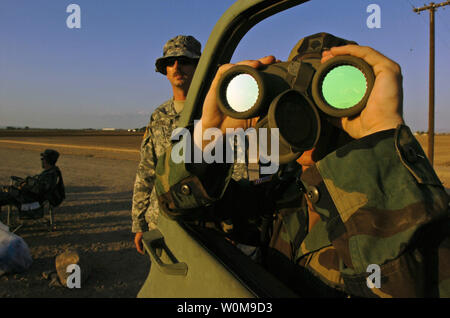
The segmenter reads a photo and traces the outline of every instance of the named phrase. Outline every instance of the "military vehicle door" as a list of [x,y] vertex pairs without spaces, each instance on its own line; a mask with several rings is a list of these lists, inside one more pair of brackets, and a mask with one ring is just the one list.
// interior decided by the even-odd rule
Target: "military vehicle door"
[[[273,276],[212,230],[202,227],[190,225],[170,220],[161,215],[158,222],[158,229],[145,233],[143,238],[144,246],[151,259],[150,272],[137,297],[266,297],[296,297],[294,293]],[[229,62],[240,40],[252,27],[264,19],[308,0],[238,0],[223,15],[214,28],[207,42],[193,78],[181,117],[179,127],[185,127],[200,117],[202,104],[218,66]]]
[[187,298],[185,297],[204,298],[212,297],[216,298],[265,297],[295,297],[296,295],[269,273],[213,230],[202,227],[197,227],[175,222],[162,217],[159,222],[157,230],[146,232],[143,239],[145,248],[151,259],[150,273],[137,297]]

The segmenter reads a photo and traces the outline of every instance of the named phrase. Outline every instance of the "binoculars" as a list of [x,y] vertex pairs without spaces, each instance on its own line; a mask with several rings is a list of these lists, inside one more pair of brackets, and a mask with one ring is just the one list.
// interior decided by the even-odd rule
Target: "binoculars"
[[375,79],[372,68],[362,59],[347,55],[333,57],[324,63],[320,62],[321,53],[313,55],[309,54],[298,55],[290,61],[270,65],[264,68],[258,69],[243,65],[234,66],[224,73],[218,84],[218,104],[223,113],[233,118],[244,119],[260,117],[255,128],[268,128],[269,135],[272,128],[279,128],[279,163],[283,164],[296,159],[306,150],[312,149],[316,144],[320,135],[321,123],[321,117],[349,117],[359,114],[364,108],[370,95]]

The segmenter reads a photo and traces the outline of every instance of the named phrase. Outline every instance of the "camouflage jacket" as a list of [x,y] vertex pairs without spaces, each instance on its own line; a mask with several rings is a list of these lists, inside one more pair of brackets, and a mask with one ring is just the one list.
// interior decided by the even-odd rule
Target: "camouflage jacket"
[[19,187],[22,194],[30,198],[41,201],[45,199],[48,195],[50,190],[54,188],[57,182],[59,173],[59,169],[56,165],[52,167],[43,171],[38,175],[32,176],[27,177],[24,181]]
[[158,157],[163,154],[167,147],[170,146],[170,139],[172,131],[177,127],[177,123],[180,115],[176,113],[172,98],[162,104],[152,113],[141,144],[140,153],[140,162],[137,171],[134,186],[132,205],[132,232],[144,232],[155,227],[157,218],[159,213],[159,209],[154,189],[155,171]]
[[[158,107],[152,114],[141,144],[140,156],[141,158],[136,175],[132,203],[132,233],[143,232],[156,227],[159,210],[158,201],[154,189],[155,175],[155,171],[157,160],[171,144],[171,136],[172,132],[177,126],[180,115],[175,109],[172,98]],[[242,177],[246,177],[246,170],[244,164],[235,165],[233,178],[238,179]]]
[[[157,177],[156,188],[162,210],[168,217],[187,220],[194,218],[217,219],[252,217],[261,212],[271,210],[275,218],[266,267],[283,279],[297,291],[322,284],[334,291],[342,291],[348,295],[367,297],[416,297],[433,296],[450,297],[450,238],[449,197],[426,157],[420,145],[406,126],[400,125],[397,129],[387,130],[353,141],[331,153],[301,174],[292,179],[283,187],[281,196],[273,199],[257,186],[231,181],[229,166],[221,164],[200,167],[190,164],[175,164],[170,159],[170,147],[161,158],[156,170]],[[308,209],[301,191],[309,198],[320,218],[308,233]],[[367,280],[375,264],[380,269],[379,286],[370,286]]]

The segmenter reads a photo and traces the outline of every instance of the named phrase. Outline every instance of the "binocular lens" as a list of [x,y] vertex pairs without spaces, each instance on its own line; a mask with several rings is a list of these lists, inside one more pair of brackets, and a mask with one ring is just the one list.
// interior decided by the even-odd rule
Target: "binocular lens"
[[331,106],[340,109],[348,109],[358,104],[366,94],[367,88],[367,81],[363,72],[357,68],[351,65],[342,65],[334,68],[325,75],[322,85],[322,94],[327,103]]
[[296,94],[287,98],[282,102],[277,105],[278,106],[275,111],[275,115],[281,135],[285,137],[286,140],[296,146],[304,141],[305,137],[310,133],[312,119],[309,114],[305,109],[309,105],[301,98],[300,94]]
[[373,71],[370,65],[362,59],[352,56],[345,55],[333,57],[319,66],[314,76],[311,87],[313,99],[320,110],[329,116],[338,117],[350,117],[359,114],[365,107],[374,84],[375,78]]
[[247,74],[239,74],[230,80],[226,89],[226,99],[230,107],[236,112],[245,112],[252,108],[255,104],[258,98],[259,94],[259,90],[258,85],[256,81],[251,75]]
[[299,151],[303,151],[312,148],[317,140],[318,129],[320,129],[319,124],[320,120],[317,111],[311,106],[311,102],[307,100],[305,96],[294,90],[289,90],[278,96],[274,101],[269,110],[269,126],[279,128],[280,136],[290,145]]

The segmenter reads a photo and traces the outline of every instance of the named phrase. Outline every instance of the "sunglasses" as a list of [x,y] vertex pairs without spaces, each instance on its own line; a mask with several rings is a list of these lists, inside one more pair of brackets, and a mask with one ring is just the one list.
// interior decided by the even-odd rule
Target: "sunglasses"
[[167,58],[164,62],[164,64],[167,68],[167,66],[173,66],[176,60],[177,61],[180,66],[187,65],[193,65],[197,64],[197,62],[196,60],[184,57],[176,57],[172,58]]

